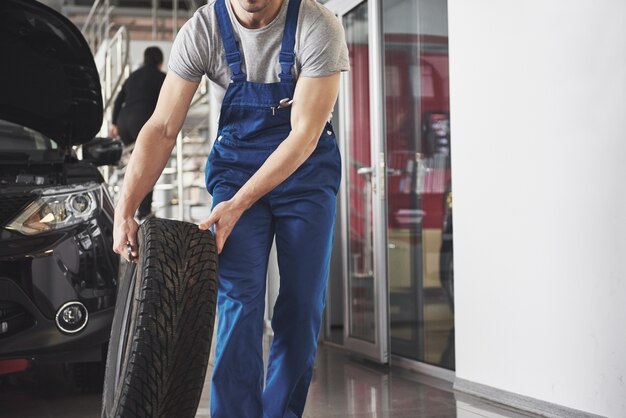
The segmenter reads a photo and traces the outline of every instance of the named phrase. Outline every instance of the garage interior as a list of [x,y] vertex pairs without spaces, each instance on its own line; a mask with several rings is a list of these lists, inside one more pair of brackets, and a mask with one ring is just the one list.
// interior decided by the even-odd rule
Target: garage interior
[[[626,7],[622,0],[600,0],[595,9],[581,1],[558,0],[549,6],[540,0],[504,2],[493,0],[317,0],[335,13],[345,28],[352,70],[344,75],[333,119],[345,168],[340,192],[326,308],[314,372],[304,418],[345,417],[626,417],[625,362],[626,338],[621,330],[626,322],[624,268],[619,262],[624,224],[619,178],[626,170],[615,155],[623,155],[626,101]],[[144,48],[157,45],[164,53],[166,72],[169,52],[179,29],[206,0],[39,0],[72,20],[89,44],[101,81],[104,118],[98,137],[109,136],[114,102],[126,78],[141,65]],[[203,77],[167,165],[155,186],[152,210],[155,217],[199,223],[211,213],[211,199],[205,184],[205,166],[216,136],[220,105],[210,81]],[[103,394],[67,381],[73,369],[66,365],[0,359],[0,418],[100,418]],[[272,339],[271,321],[279,280],[275,248],[270,254],[263,344],[265,364]],[[132,146],[125,146],[119,164],[99,167],[114,205],[119,195]],[[212,354],[196,418],[209,418]],[[606,114],[571,104],[583,99],[608,109]],[[611,218],[587,227],[590,212]],[[581,241],[574,229],[593,238],[594,245]],[[612,202],[610,214],[592,202]],[[550,180],[528,167],[534,160]],[[580,150],[592,147],[609,151],[586,154]],[[10,313],[0,304],[0,323]],[[584,138],[602,138],[593,147]],[[562,86],[564,76],[576,94]],[[536,121],[536,131],[527,126],[528,120]],[[453,188],[455,229],[452,233]],[[563,32],[552,40],[554,27]],[[593,199],[580,199],[581,190]],[[503,93],[514,83],[511,95]]]

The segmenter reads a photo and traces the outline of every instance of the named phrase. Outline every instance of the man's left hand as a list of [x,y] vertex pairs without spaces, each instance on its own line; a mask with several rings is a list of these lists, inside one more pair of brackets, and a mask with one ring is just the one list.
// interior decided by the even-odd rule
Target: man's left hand
[[200,230],[207,230],[211,228],[211,226],[215,225],[214,233],[218,254],[221,253],[225,243],[237,222],[245,210],[241,205],[237,205],[233,200],[229,200],[220,203],[214,207],[209,217],[198,225]]

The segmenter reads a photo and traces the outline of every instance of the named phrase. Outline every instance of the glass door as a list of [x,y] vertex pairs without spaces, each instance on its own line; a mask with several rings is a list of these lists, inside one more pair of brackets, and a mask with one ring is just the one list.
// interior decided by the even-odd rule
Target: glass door
[[447,7],[447,0],[383,0],[384,63],[387,169],[387,203],[390,346],[392,354],[454,370],[454,326],[452,248],[452,208],[451,193]]
[[340,202],[343,274],[343,346],[382,363],[388,362],[389,354],[450,369],[455,368],[451,181],[447,6],[447,0],[331,0],[326,4],[342,19],[351,60],[351,71],[343,74],[339,105],[339,122],[344,171]]
[[343,257],[344,263],[344,346],[382,363],[387,362],[388,339],[387,326],[387,293],[384,208],[384,175],[381,171],[380,161],[384,162],[384,156],[381,152],[382,134],[381,125],[382,95],[380,55],[380,30],[372,31],[372,15],[377,13],[374,2],[368,1],[344,1],[341,5],[344,11],[340,16],[344,25],[351,64],[351,71],[344,75],[340,100],[340,118],[344,171],[341,199],[341,212],[344,229]]

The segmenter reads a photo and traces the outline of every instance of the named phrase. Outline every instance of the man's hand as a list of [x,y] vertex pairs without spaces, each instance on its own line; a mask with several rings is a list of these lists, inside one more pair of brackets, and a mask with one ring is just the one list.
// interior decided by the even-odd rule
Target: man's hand
[[231,233],[235,225],[245,210],[243,206],[237,203],[233,200],[229,200],[220,203],[214,207],[209,217],[198,225],[200,230],[208,230],[211,226],[215,225],[215,237],[218,254],[222,252],[225,242]]
[[[136,262],[138,255],[137,235],[138,225],[132,216],[128,217],[123,217],[116,214],[114,218],[114,226],[113,235],[114,241],[113,248],[115,252],[120,255],[129,262]],[[130,254],[128,250],[129,243],[131,249]]]
[[117,125],[114,124],[113,123],[109,129],[109,136],[114,139],[119,137],[119,133]]

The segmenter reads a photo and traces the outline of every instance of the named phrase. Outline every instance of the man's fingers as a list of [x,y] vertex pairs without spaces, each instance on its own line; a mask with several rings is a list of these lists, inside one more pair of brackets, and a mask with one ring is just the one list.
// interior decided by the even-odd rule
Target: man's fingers
[[217,250],[218,254],[221,254],[223,248],[224,242],[223,238],[222,238],[220,234],[220,236],[216,241],[217,246]]
[[129,261],[133,261],[135,257],[134,250],[130,242],[131,241],[127,241],[125,254],[124,255],[128,262]]
[[215,233],[214,235],[217,249],[217,253],[220,254],[222,250],[223,246],[223,233],[222,229],[219,224],[215,224]]
[[138,248],[135,237],[131,234],[128,241],[127,242],[127,249],[130,249],[130,253],[133,259],[134,258],[138,257]]
[[131,262],[139,256],[138,249],[137,236],[138,226],[134,219],[130,218],[124,219],[115,217],[114,234],[114,241],[113,248],[114,252],[118,254],[127,261]]
[[207,230],[212,227],[214,227],[215,240],[218,254],[222,252],[225,243],[233,228],[235,220],[233,220],[230,212],[229,211],[229,207],[224,201],[214,207],[209,217],[199,224],[198,227],[201,230]]
[[132,223],[129,225],[129,229],[126,235],[126,241],[125,245],[127,254],[130,260],[128,261],[132,261],[138,257],[137,232],[137,228],[136,224]]
[[122,244],[121,244],[114,247],[114,252],[119,255],[128,262],[130,262],[126,245]]
[[215,209],[210,215],[209,217],[199,224],[199,229],[203,230],[207,230],[211,228],[217,221],[217,215],[215,211]]

